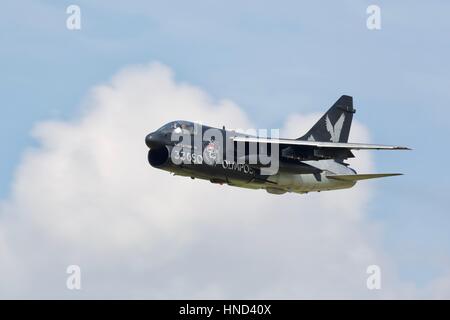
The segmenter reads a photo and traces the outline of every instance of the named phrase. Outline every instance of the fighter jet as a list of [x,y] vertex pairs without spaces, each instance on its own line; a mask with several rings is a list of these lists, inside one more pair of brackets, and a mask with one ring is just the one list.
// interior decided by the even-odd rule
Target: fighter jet
[[411,150],[407,147],[356,143],[349,143],[348,140],[354,112],[352,96],[342,95],[306,134],[296,139],[282,139],[273,136],[249,134],[242,132],[211,127],[188,121],[173,121],[146,136],[145,141],[149,149],[148,160],[152,167],[168,171],[176,175],[208,180],[212,183],[255,189],[264,189],[269,193],[278,195],[291,192],[300,194],[350,188],[362,180],[401,175],[400,173],[359,174],[346,163],[347,159],[355,157],[351,150]]

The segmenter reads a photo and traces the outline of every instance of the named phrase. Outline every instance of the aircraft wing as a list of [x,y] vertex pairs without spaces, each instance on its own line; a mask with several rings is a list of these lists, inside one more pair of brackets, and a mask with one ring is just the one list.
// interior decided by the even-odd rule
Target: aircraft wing
[[409,148],[400,146],[380,145],[371,144],[355,143],[326,142],[318,141],[295,140],[293,139],[280,139],[262,138],[254,137],[236,136],[231,138],[235,142],[261,143],[274,144],[286,145],[291,146],[299,146],[320,148],[324,148],[362,150],[412,150]]

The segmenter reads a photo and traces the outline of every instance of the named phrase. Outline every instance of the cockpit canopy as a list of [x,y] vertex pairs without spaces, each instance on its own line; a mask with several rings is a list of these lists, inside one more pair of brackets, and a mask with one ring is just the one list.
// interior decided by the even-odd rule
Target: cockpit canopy
[[163,134],[171,134],[173,131],[177,134],[195,134],[196,129],[194,123],[186,121],[174,121],[168,123],[159,129],[157,130]]

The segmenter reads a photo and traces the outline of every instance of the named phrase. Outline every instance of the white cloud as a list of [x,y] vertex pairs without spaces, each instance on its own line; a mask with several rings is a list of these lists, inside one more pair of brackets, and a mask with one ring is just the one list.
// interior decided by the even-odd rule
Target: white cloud
[[[264,192],[214,185],[207,182],[172,176],[147,165],[144,137],[147,133],[174,119],[190,119],[213,125],[240,128],[253,127],[249,118],[235,103],[225,100],[217,102],[197,87],[175,81],[169,68],[158,63],[126,68],[113,77],[110,83],[95,87],[85,102],[80,118],[70,121],[50,121],[38,124],[32,133],[40,146],[27,151],[17,169],[10,197],[2,202],[0,218],[0,297],[60,297],[69,298],[88,297],[187,298],[303,298],[396,297],[398,288],[390,261],[381,252],[376,242],[377,228],[368,222],[364,213],[371,196],[370,182],[358,184],[354,189],[302,196],[295,194],[276,196]],[[380,293],[366,290],[366,267],[371,264],[380,264],[390,282]],[[290,136],[298,136],[310,126],[316,115],[293,115],[286,120],[285,131]],[[82,269],[82,292],[75,292],[65,289],[66,266],[77,263]],[[355,163],[362,173],[373,171],[370,153],[364,153]],[[356,123],[352,130],[354,140],[368,141],[368,134],[363,125]]]
[[432,281],[428,285],[425,289],[424,291],[427,296],[426,297],[426,298],[437,299],[449,299],[450,295],[450,273],[448,270],[446,274],[438,277]]

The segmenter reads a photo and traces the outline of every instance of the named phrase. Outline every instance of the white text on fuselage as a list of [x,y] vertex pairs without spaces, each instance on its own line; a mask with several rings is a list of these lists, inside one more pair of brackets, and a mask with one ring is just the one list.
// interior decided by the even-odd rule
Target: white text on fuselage
[[[203,156],[200,154],[193,153],[185,151],[174,151],[174,159],[183,161],[181,163],[203,164]],[[247,164],[243,163],[238,163],[226,160],[221,162],[222,169],[231,170],[244,173],[244,174],[255,175],[254,169]],[[218,163],[214,164],[218,166]]]

